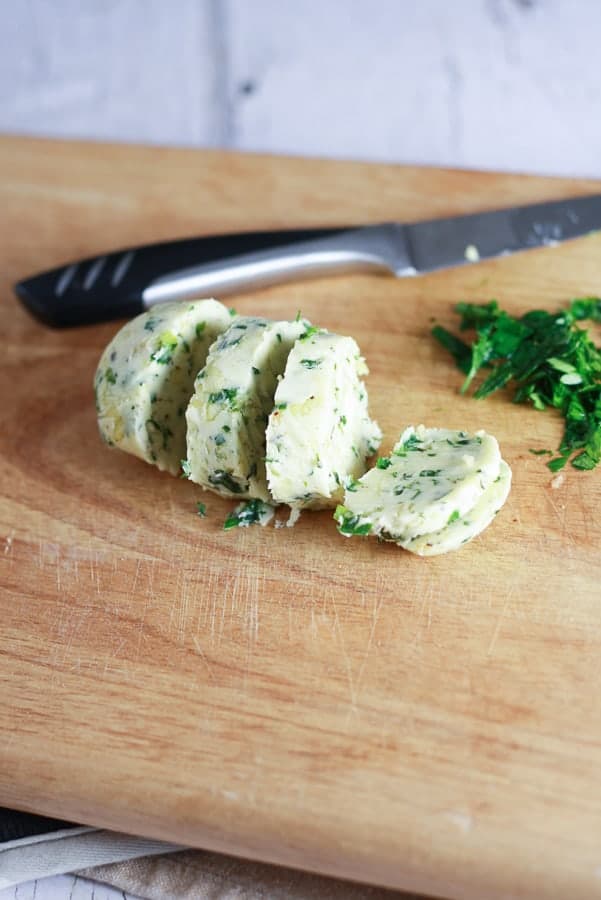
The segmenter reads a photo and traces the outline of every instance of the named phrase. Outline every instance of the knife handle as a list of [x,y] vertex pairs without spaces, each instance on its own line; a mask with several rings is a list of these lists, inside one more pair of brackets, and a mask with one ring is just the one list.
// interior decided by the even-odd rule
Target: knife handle
[[275,250],[284,246],[300,244],[343,233],[348,229],[322,228],[314,229],[269,231],[194,238],[141,246],[80,260],[26,279],[15,284],[16,295],[33,316],[48,325],[59,328],[90,324],[137,315],[149,306],[144,299],[144,292],[152,283],[169,277],[168,273],[216,264],[226,268],[229,258]]

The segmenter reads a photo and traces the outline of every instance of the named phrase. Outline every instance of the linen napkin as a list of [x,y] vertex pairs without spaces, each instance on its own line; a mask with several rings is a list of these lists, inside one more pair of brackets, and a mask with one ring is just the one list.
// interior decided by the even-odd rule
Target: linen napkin
[[67,873],[82,868],[120,861],[182,849],[176,845],[78,825],[62,821],[7,809],[0,807],[0,889],[52,875]]
[[105,883],[146,900],[427,900],[416,895],[341,880],[267,864],[239,859],[207,851],[188,850],[180,852],[97,867],[78,872],[81,876]]

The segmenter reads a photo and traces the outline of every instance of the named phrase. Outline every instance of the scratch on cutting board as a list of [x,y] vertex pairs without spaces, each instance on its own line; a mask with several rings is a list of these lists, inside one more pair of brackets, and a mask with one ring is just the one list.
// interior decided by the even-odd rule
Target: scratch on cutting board
[[[145,627],[146,616],[150,605],[148,595],[144,593],[144,602],[138,625],[138,634],[136,646],[134,654],[134,662],[140,659],[142,647],[142,642],[146,640]],[[136,572],[137,573],[139,566],[139,560]],[[134,595],[132,590],[131,597],[133,598]]]
[[259,628],[259,599],[260,595],[258,578],[250,576],[246,582],[245,599],[245,617],[249,642],[254,642],[258,638]]
[[341,652],[342,657],[346,668],[349,685],[350,705],[347,716],[346,724],[348,725],[353,714],[358,714],[357,705],[357,698],[353,681],[351,662],[347,650],[343,632],[340,623],[335,595],[331,595],[334,612],[334,625],[339,637]]
[[187,629],[187,625],[191,603],[190,587],[189,582],[184,571],[178,568],[176,588],[180,598],[177,621],[177,639],[180,645],[185,644]]
[[137,585],[140,573],[141,563],[142,565],[142,560],[138,558],[137,562],[133,580],[129,592],[130,598],[133,598],[135,595]]
[[427,631],[431,626],[433,591],[433,582],[430,580],[427,587],[424,591],[416,618],[417,622],[410,648],[414,652],[419,646],[423,630],[423,621],[424,615],[427,609]]
[[489,645],[487,652],[487,657],[492,657],[494,650],[500,630],[501,624],[505,617],[514,593],[514,589],[513,587],[509,590],[502,609],[497,620]]
[[355,686],[355,699],[358,698],[366,666],[372,647],[377,624],[383,602],[383,596],[378,600],[374,600],[374,607],[372,620],[372,624],[369,635],[363,660],[358,673]]
[[61,563],[60,548],[61,547],[57,548],[56,560],[55,564],[56,568],[55,570],[56,574],[57,589],[60,593],[61,589]]
[[443,814],[447,820],[457,827],[457,829],[466,834],[472,830],[473,824],[473,819],[470,814],[463,811],[454,810],[444,811]]
[[210,680],[213,681],[214,677],[212,669],[200,644],[200,642],[196,636],[193,636],[193,642],[194,646],[197,653],[199,655],[205,666]]
[[560,531],[562,538],[566,537],[571,544],[575,545],[575,539],[570,529],[567,529],[566,525],[567,507],[566,505],[563,506],[561,512],[549,494],[547,494],[547,500],[555,513],[560,526]]

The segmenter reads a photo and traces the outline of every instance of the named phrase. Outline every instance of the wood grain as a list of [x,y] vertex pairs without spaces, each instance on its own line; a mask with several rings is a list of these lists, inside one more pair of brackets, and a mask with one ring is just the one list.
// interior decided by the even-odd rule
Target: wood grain
[[597,183],[208,153],[3,139],[0,143],[0,241],[4,251],[0,293],[5,339],[1,373],[3,427],[0,432],[0,597],[2,616],[0,734],[0,804],[381,884],[458,898],[586,898],[601,892],[599,765],[601,760],[599,561],[601,474],[567,471],[563,486],[554,491],[547,468],[527,448],[557,445],[560,421],[497,398],[481,403],[457,395],[458,374],[429,338],[432,318],[450,324],[455,300],[497,297],[511,310],[556,306],[575,294],[601,293],[601,237],[414,280],[359,277],[288,286],[236,299],[238,310],[272,316],[303,315],[356,337],[369,361],[371,409],[386,433],[385,451],[408,422],[486,429],[497,435],[515,478],[510,500],[491,529],[459,553],[424,561],[385,544],[341,539],[326,513],[305,514],[295,529],[220,530],[231,504],[207,494],[208,519],[195,516],[198,489],[103,446],[97,437],[91,382],[98,356],[117,325],[53,333],[32,321],[14,301],[9,284],[37,269],[131,242],[234,228],[421,217],[598,190]]

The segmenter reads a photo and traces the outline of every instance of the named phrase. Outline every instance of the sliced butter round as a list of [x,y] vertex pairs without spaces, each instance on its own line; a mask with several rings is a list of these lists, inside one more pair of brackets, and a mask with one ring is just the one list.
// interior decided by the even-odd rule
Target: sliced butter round
[[502,460],[500,466],[500,473],[472,509],[463,516],[451,514],[448,525],[438,531],[416,537],[399,543],[403,548],[421,556],[432,556],[459,549],[478,535],[490,524],[505,502],[510,491],[512,472],[506,462]]
[[290,322],[253,317],[239,317],[211,348],[205,367],[198,375],[193,396],[187,409],[187,468],[190,479],[206,488],[227,496],[251,497],[270,501],[265,472],[265,434],[268,417],[273,408],[277,380],[283,374],[288,355],[295,342],[310,326],[305,320]]
[[290,352],[283,379],[279,382],[275,396],[275,407],[269,418],[267,432],[266,465],[269,488],[274,501],[299,508],[320,508],[336,505],[342,498],[347,480],[357,478],[365,472],[367,458],[377,450],[381,440],[380,428],[369,418],[367,392],[360,376],[369,372],[354,339],[311,328],[298,341]]
[[[473,508],[500,473],[501,456],[496,438],[481,431],[472,435],[465,432],[442,429],[429,429],[419,426],[405,430],[389,457],[378,460],[377,465],[356,482],[348,484],[343,503],[348,514],[341,513],[344,521],[338,523],[343,533],[371,533],[396,542],[407,541],[417,536],[438,531],[447,525],[451,516],[463,516]],[[350,521],[358,528],[364,526],[364,532],[353,532]]]
[[162,304],[128,322],[114,337],[101,356],[94,380],[99,429],[104,441],[175,475],[180,471],[180,462],[186,451],[185,411],[193,391],[195,376],[204,364],[210,346],[218,335],[231,325],[232,318],[227,309],[215,299]]

